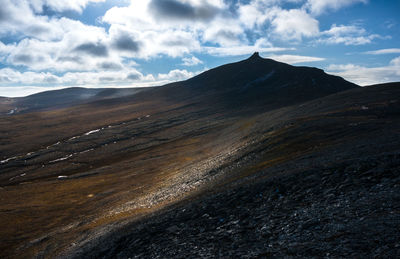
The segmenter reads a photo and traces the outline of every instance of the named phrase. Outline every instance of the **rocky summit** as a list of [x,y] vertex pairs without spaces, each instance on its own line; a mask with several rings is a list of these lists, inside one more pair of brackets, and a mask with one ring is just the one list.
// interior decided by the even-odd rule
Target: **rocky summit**
[[261,57],[256,53],[248,59],[212,69],[187,80],[158,87],[134,89],[94,89],[74,88],[42,93],[21,98],[0,98],[0,258],[276,258],[307,257],[348,258],[400,258],[400,82],[361,87],[317,68],[293,66]]

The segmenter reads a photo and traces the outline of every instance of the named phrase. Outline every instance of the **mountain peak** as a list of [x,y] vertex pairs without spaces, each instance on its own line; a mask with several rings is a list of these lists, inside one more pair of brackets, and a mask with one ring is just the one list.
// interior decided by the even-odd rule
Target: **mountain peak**
[[252,54],[253,55],[248,58],[251,60],[258,59],[262,59],[261,58],[259,54],[259,52],[255,52]]

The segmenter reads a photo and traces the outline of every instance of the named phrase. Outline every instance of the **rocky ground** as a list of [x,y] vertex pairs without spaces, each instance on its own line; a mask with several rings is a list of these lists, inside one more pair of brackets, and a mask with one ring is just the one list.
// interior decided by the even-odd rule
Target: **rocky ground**
[[[367,147],[366,154],[360,159],[361,154],[338,154],[331,158],[340,162],[325,164],[321,161],[311,169],[306,169],[311,157],[304,157],[292,162],[292,165],[278,166],[259,173],[256,181],[253,177],[245,182],[241,181],[236,187],[214,186],[194,202],[186,202],[142,220],[123,227],[71,254],[67,257],[86,258],[216,258],[295,257],[396,258],[400,256],[400,153],[395,151],[377,155]],[[285,169],[295,173],[281,173]],[[390,150],[390,147],[379,147]]]

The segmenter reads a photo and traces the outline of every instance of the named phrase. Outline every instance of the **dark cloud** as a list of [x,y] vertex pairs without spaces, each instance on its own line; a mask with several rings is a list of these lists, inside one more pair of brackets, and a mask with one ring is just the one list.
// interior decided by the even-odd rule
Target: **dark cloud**
[[16,65],[23,65],[28,66],[34,64],[34,63],[45,62],[45,58],[42,56],[35,56],[28,53],[24,53],[22,54],[17,54],[12,56],[11,55],[9,59],[10,63],[12,63]]
[[10,78],[6,76],[0,76],[0,82],[11,82]]
[[32,25],[28,27],[27,27],[26,31],[31,35],[39,35],[43,34],[48,33],[50,32],[50,28],[47,26],[36,25]]
[[189,39],[177,37],[177,38],[165,40],[163,42],[162,41],[163,45],[174,47],[172,46],[187,46],[191,44],[191,40]]
[[98,65],[99,68],[107,70],[118,70],[122,68],[120,64],[112,62],[103,62]]
[[140,48],[140,43],[137,41],[133,40],[130,36],[126,34],[122,34],[116,38],[114,44],[113,44],[116,49],[124,51],[138,52]]
[[135,80],[139,80],[141,77],[142,76],[138,73],[130,73],[127,75],[127,79],[130,80],[134,81]]
[[208,21],[213,19],[219,12],[217,8],[206,3],[201,6],[193,6],[188,3],[184,3],[174,0],[152,0],[149,6],[150,10],[156,18],[178,19],[185,20],[197,20]]
[[237,34],[234,32],[227,30],[220,30],[216,33],[216,37],[218,38],[222,38],[228,40],[237,40]]
[[64,57],[59,57],[57,60],[57,61],[62,62],[67,62],[82,63],[82,58],[77,56],[70,57],[66,56],[62,56]]
[[44,82],[50,83],[54,83],[58,82],[58,79],[54,76],[48,76],[44,78]]
[[116,78],[112,77],[100,77],[99,80],[103,82],[109,82],[116,81]]
[[1,9],[0,7],[0,22],[5,21],[9,19],[9,16],[7,12],[4,8],[3,6]]
[[108,50],[106,46],[104,44],[100,43],[83,43],[85,44],[78,45],[78,46],[74,48],[74,51],[80,52],[88,54],[92,56],[103,57],[108,56]]
[[12,62],[15,63],[20,63],[29,64],[33,63],[34,59],[33,56],[32,56],[28,54],[18,54],[14,56],[13,55]]

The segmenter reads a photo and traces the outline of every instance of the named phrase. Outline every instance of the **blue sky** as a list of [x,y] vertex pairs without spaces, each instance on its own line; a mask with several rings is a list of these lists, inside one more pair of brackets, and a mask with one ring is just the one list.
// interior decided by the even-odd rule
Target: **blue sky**
[[260,55],[295,65],[315,66],[361,85],[366,85],[400,80],[400,1],[360,0],[162,0],[0,0],[0,96],[21,96],[41,91],[74,86],[89,87],[128,87],[161,85],[172,81],[183,80],[213,67],[246,58],[254,52],[259,51]]

